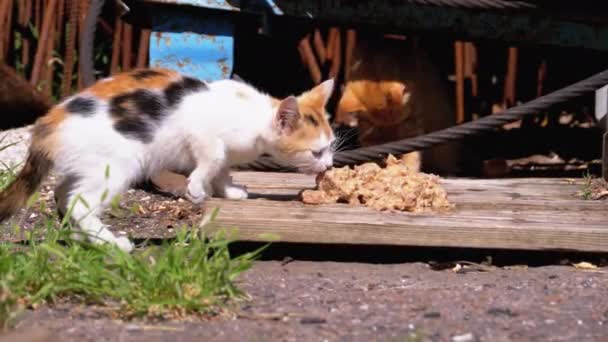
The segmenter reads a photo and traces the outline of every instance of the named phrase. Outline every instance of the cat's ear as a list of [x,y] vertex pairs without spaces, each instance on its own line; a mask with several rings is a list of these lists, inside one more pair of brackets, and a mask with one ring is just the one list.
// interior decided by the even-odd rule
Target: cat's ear
[[293,96],[289,96],[281,101],[277,108],[277,111],[275,115],[275,121],[277,126],[282,133],[289,134],[295,130],[298,121],[300,117],[298,107],[297,98]]
[[325,107],[329,99],[333,93],[335,83],[333,78],[330,78],[313,88],[312,91],[319,98],[322,103],[321,104],[322,107]]
[[389,91],[390,95],[389,96],[390,101],[394,104],[406,105],[409,101],[411,95],[409,89],[405,83],[395,82],[390,86]]
[[352,127],[357,126],[358,122],[358,113],[363,112],[365,108],[354,94],[351,89],[347,86],[344,91],[343,94],[338,103],[334,119],[334,123],[338,125],[346,125]]

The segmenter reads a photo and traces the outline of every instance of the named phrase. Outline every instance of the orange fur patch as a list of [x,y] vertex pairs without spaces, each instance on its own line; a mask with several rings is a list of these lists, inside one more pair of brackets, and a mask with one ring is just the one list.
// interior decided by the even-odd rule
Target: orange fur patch
[[[106,99],[138,89],[144,88],[149,89],[163,89],[176,80],[180,78],[180,74],[173,70],[158,68],[152,68],[150,69],[136,69],[128,72],[116,74],[107,80],[101,80],[84,91],[90,92],[90,93],[101,99]],[[158,74],[140,79],[135,78],[134,75],[138,73],[147,70]]]
[[69,116],[61,106],[54,106],[48,113],[37,120],[33,128],[32,135],[32,149],[38,149],[36,150],[46,151],[49,155],[53,156],[58,147],[57,134],[57,126]]
[[327,118],[326,111],[324,105],[326,100],[319,89],[315,88],[310,91],[300,95],[297,99],[300,116],[299,120],[293,133],[283,139],[279,144],[279,148],[284,152],[289,153],[310,150],[312,145],[316,142],[321,135],[325,135],[329,139],[333,137],[333,133]]
[[363,120],[367,120],[378,126],[391,126],[406,120],[409,116],[411,111],[408,108],[408,100],[404,105],[404,96],[408,91],[406,86],[403,82],[393,81],[359,80],[346,83],[343,97],[339,101],[335,122],[337,123],[350,125],[355,120],[352,116],[356,112],[358,117]]

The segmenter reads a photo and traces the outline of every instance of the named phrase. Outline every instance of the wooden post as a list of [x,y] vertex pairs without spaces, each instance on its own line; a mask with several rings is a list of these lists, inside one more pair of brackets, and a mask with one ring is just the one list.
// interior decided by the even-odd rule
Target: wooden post
[[313,40],[313,44],[316,52],[319,58],[320,64],[322,65],[325,63],[326,59],[326,53],[325,44],[322,37],[320,32],[317,28],[314,33]]
[[69,24],[65,49],[64,75],[62,87],[62,96],[67,96],[71,93],[72,85],[72,79],[75,57],[76,35],[78,24],[78,0],[70,0],[68,6],[69,6],[68,19]]
[[537,97],[538,97],[542,96],[544,89],[544,82],[546,78],[547,66],[546,61],[544,60],[543,59],[539,66],[538,70],[537,85]]
[[341,49],[341,32],[338,30],[336,30],[335,36],[333,44],[333,58],[331,66],[329,72],[329,78],[337,78],[339,73],[342,62]]
[[136,64],[137,68],[142,68],[146,66],[148,54],[149,44],[151,33],[150,29],[142,29],[140,33],[140,38],[139,43],[137,60]]
[[597,120],[604,132],[603,136],[602,155],[602,176],[604,180],[608,181],[608,85],[607,85],[595,91],[595,116]]
[[43,65],[46,61],[44,59],[48,52],[47,50],[48,46],[47,40],[52,38],[51,29],[54,22],[54,17],[57,0],[49,0],[45,9],[43,22],[40,31],[40,35],[34,61],[30,82],[35,88],[39,82]]
[[349,79],[350,70],[354,53],[354,51],[356,44],[356,31],[353,29],[348,29],[346,35],[346,46],[344,68],[344,81],[348,81]]
[[516,93],[515,89],[516,83],[517,65],[518,51],[516,47],[509,47],[508,54],[507,68],[504,86],[504,90],[503,103],[505,107],[509,107],[513,105],[516,99]]
[[477,97],[478,91],[478,87],[476,71],[477,61],[477,54],[475,46],[472,42],[465,42],[464,45],[464,77],[469,79],[471,83],[471,94],[473,97]]
[[115,19],[114,34],[113,39],[112,52],[110,68],[110,73],[113,74],[119,71],[119,61],[121,49],[122,31],[122,26],[123,28],[122,22],[117,14]]
[[465,113],[464,108],[464,45],[462,41],[457,41],[454,43],[455,57],[455,62],[456,84],[456,118],[458,124],[464,122]]
[[131,61],[132,55],[132,26],[124,21],[123,23],[123,31],[122,54],[122,71],[127,71],[131,69],[132,63],[132,59]]
[[299,51],[302,59],[306,65],[309,70],[312,79],[315,84],[320,83],[322,76],[320,69],[317,63],[309,40],[310,36],[306,35],[300,42],[298,46]]

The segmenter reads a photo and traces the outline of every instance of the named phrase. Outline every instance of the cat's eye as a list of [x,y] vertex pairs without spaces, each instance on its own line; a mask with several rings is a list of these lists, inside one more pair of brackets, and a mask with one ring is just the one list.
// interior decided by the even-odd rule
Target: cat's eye
[[311,152],[313,156],[314,157],[318,159],[322,157],[323,155],[324,149],[320,149],[322,150],[314,151],[315,150],[311,151]]

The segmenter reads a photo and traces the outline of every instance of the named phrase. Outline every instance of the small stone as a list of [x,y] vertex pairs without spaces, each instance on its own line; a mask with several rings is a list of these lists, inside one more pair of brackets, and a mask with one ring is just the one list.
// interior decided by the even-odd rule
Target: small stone
[[300,319],[300,323],[303,324],[323,324],[327,322],[327,320],[323,318],[319,317],[304,317]]
[[423,315],[424,318],[437,318],[441,317],[441,314],[438,312],[428,312]]
[[457,335],[452,337],[452,341],[455,342],[466,342],[473,341],[474,339],[474,335],[471,333],[465,333],[467,334]]
[[367,311],[369,309],[369,305],[365,304],[364,304],[360,306],[359,309],[365,311]]
[[129,324],[127,325],[126,326],[126,330],[129,331],[134,331],[141,330],[141,327],[137,325],[133,324]]
[[491,308],[487,310],[487,312],[488,314],[496,316],[502,316],[515,317],[519,315],[507,308]]

